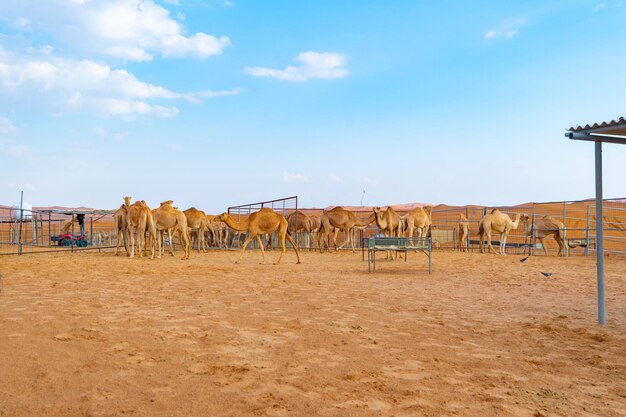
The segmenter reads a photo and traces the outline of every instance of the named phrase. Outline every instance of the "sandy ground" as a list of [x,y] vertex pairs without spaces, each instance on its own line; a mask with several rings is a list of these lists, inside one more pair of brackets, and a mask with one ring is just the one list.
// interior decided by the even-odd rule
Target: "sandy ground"
[[[193,253],[190,262],[168,257],[162,260],[129,259],[106,253],[50,254],[0,257],[3,286],[0,296],[0,416],[453,416],[626,416],[626,258],[607,258],[607,327],[596,325],[595,261],[591,258],[532,258],[520,264],[519,257],[435,252],[433,274],[428,276],[425,256],[412,254],[407,261],[382,261],[377,272],[369,275],[359,253],[303,254],[303,264],[296,266],[294,253],[288,253],[280,266],[258,264],[260,252],[247,252],[242,265],[235,265],[236,252]],[[544,278],[539,271],[553,271],[552,279]]]

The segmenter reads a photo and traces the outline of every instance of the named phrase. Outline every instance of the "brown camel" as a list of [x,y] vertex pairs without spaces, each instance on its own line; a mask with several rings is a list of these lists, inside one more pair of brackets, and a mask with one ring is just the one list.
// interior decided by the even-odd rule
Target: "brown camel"
[[134,258],[135,248],[135,241],[137,241],[138,251],[140,259],[143,254],[143,250],[146,245],[146,232],[150,232],[151,259],[154,259],[155,251],[155,244],[156,234],[154,220],[151,210],[143,200],[130,204],[130,199],[125,198],[125,206],[127,214],[126,218],[127,222],[127,233],[129,237],[130,258]]
[[229,229],[224,222],[215,221],[216,215],[207,215],[208,227],[210,232],[212,236],[213,246],[226,248],[229,236]]
[[491,232],[494,231],[500,233],[500,242],[499,253],[505,256],[506,243],[507,237],[509,232],[518,228],[520,221],[525,223],[529,221],[529,216],[525,214],[515,213],[515,220],[511,220],[509,216],[498,209],[493,209],[490,213],[486,214],[481,220],[479,224],[479,231],[478,231],[480,240],[479,244],[481,253],[484,253],[483,246],[485,238],[487,240],[489,249],[492,253],[496,253],[491,242]]
[[320,216],[316,215],[311,215],[309,216],[311,223],[311,230],[309,247],[314,247],[315,237],[319,235],[321,227],[321,220]]
[[120,243],[123,238],[124,246],[128,257],[129,255],[128,237],[127,220],[126,221],[127,214],[127,208],[130,204],[131,197],[126,196],[124,199],[124,204],[119,207],[113,214],[114,224],[114,228],[112,233],[114,233],[116,237],[116,248],[115,255],[118,256]]
[[310,247],[310,243],[313,224],[310,216],[305,213],[301,211],[297,210],[287,216],[288,226],[288,230],[292,235],[296,235],[299,233],[302,238],[302,242],[299,241],[301,249],[304,245],[304,242],[308,242],[306,246]]
[[279,264],[286,250],[285,239],[289,240],[297,256],[297,264],[301,263],[298,250],[296,243],[288,233],[288,222],[283,216],[269,208],[262,208],[262,209],[249,215],[247,218],[241,221],[237,221],[231,217],[228,213],[224,213],[216,217],[214,220],[224,222],[231,228],[238,231],[247,231],[248,235],[243,244],[240,256],[236,263],[240,263],[246,248],[252,239],[256,238],[262,253],[263,259],[262,263],[265,263],[265,251],[260,236],[266,234],[270,234],[277,231],[278,237],[282,250],[278,258],[274,264]]
[[[335,239],[340,230],[346,234],[346,240],[340,245],[339,249],[346,245],[349,242],[351,246],[353,253],[355,253],[355,247],[353,229],[357,222],[355,214],[339,206],[329,210],[324,210],[321,219],[321,233],[318,233],[318,244],[321,253],[323,250],[323,242],[327,241],[329,250],[330,250],[330,235],[333,229],[335,229]],[[335,242],[335,248],[337,251],[336,242]]]
[[419,238],[428,236],[429,229],[431,225],[432,206],[426,206],[425,208],[417,207],[409,212],[403,217],[402,224],[402,228],[406,236],[412,239],[414,236],[415,231],[417,231],[417,237]]
[[[401,235],[401,218],[389,205],[386,210],[383,211],[380,207],[373,207],[373,213],[375,220],[377,226],[384,235],[390,237],[396,237]],[[391,255],[389,251],[387,251],[386,259],[390,259]],[[398,256],[398,251],[394,253]]]
[[457,244],[458,250],[464,252],[468,252],[468,246],[469,226],[469,222],[467,218],[464,213],[459,213],[459,217],[458,221],[456,225],[456,232]]
[[380,207],[373,207],[373,210],[376,224],[383,234],[390,237],[394,237],[399,236],[400,228],[400,217],[390,205],[384,212]]
[[567,256],[568,248],[566,237],[566,229],[563,223],[551,216],[547,215],[537,219],[530,228],[530,236],[534,235],[535,238],[540,240],[545,255],[548,256],[547,248],[545,242],[545,237],[553,236],[559,247],[559,251],[557,256]]
[[158,257],[162,257],[163,247],[163,233],[167,230],[170,246],[170,253],[173,257],[173,244],[172,235],[177,232],[180,240],[183,251],[183,259],[189,259],[190,251],[190,239],[186,216],[183,212],[172,206],[173,201],[169,200],[161,203],[159,208],[154,209],[152,213],[154,217],[155,228],[158,233],[157,237],[158,247]]
[[206,213],[193,207],[183,211],[187,221],[187,225],[190,230],[196,231],[198,253],[202,251],[206,253],[205,238],[205,231],[208,230],[208,224],[209,224]]

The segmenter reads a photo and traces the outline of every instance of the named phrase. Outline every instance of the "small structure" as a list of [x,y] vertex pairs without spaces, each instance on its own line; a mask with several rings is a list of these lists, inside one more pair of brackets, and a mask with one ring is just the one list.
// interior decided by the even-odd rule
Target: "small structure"
[[423,252],[428,258],[429,275],[432,273],[432,242],[431,237],[410,238],[404,237],[391,237],[376,236],[368,238],[368,272],[376,271],[376,252],[381,251],[391,251],[404,253],[404,258],[406,262],[408,252]]
[[603,210],[602,203],[603,199],[602,176],[602,142],[621,144],[626,144],[626,119],[620,117],[619,119],[608,122],[596,123],[590,125],[571,127],[565,135],[568,139],[590,141],[595,142],[595,177],[596,199],[596,239],[598,303],[598,320],[600,324],[605,324],[605,305],[604,282],[604,242],[603,219]]

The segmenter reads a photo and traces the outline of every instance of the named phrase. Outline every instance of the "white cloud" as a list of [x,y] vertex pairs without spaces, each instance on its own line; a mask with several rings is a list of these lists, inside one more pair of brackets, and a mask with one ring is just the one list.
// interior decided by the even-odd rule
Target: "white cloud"
[[11,135],[17,132],[18,129],[16,128],[8,118],[0,116],[0,135]]
[[606,4],[600,3],[602,4],[598,4],[592,8],[593,12],[596,13],[607,7],[607,4]]
[[298,54],[298,56],[294,59],[300,63],[296,66],[289,65],[284,69],[274,69],[263,67],[247,67],[244,72],[253,76],[275,78],[279,80],[290,81],[298,81],[302,82],[312,79],[317,79],[340,78],[345,77],[349,72],[347,68],[347,58],[344,54],[327,52],[322,53],[309,51]]
[[339,183],[343,181],[344,180],[340,177],[332,173],[328,176],[328,181],[331,183]]
[[232,43],[227,36],[217,37],[201,32],[187,36],[183,26],[171,16],[169,11],[152,0],[98,0],[88,1],[70,0],[51,2],[41,2],[33,0],[21,0],[17,2],[0,2],[0,13],[14,18],[16,26],[28,26],[30,31],[41,31],[65,42],[65,50],[77,50],[84,53],[106,55],[131,61],[148,61],[153,59],[156,53],[164,57],[177,57],[188,56],[202,58],[220,54]]
[[303,174],[297,173],[284,172],[282,173],[283,181],[286,182],[294,182],[298,183],[307,182],[309,181],[309,177]]
[[484,34],[484,38],[487,39],[503,38],[510,39],[516,36],[521,28],[527,23],[527,19],[523,17],[504,22],[499,27],[492,29],[488,31]]
[[172,117],[178,115],[178,108],[171,106],[165,106],[150,102],[157,100],[185,100],[196,103],[207,98],[239,94],[242,90],[236,89],[218,91],[206,90],[198,92],[179,93],[157,85],[143,82],[126,70],[114,69],[107,65],[88,60],[76,60],[60,58],[52,55],[43,55],[36,57],[22,57],[6,52],[0,47],[0,91],[4,90],[9,93],[47,95],[54,101],[62,103],[69,109],[92,109],[103,115],[134,115]]

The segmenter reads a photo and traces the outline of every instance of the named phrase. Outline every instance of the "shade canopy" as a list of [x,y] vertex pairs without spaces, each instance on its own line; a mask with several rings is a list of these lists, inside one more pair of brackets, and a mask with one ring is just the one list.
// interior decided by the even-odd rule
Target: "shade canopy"
[[595,123],[592,125],[570,127],[565,135],[569,139],[622,144],[626,144],[626,120],[623,116],[619,118],[608,122]]
[[603,219],[602,152],[602,143],[626,144],[626,119],[622,117],[608,122],[595,123],[591,125],[572,127],[564,135],[570,139],[595,142],[595,175],[596,197],[596,246],[597,270],[598,314],[598,320],[600,324],[605,324],[606,320],[605,315],[605,296],[604,273],[604,242]]

